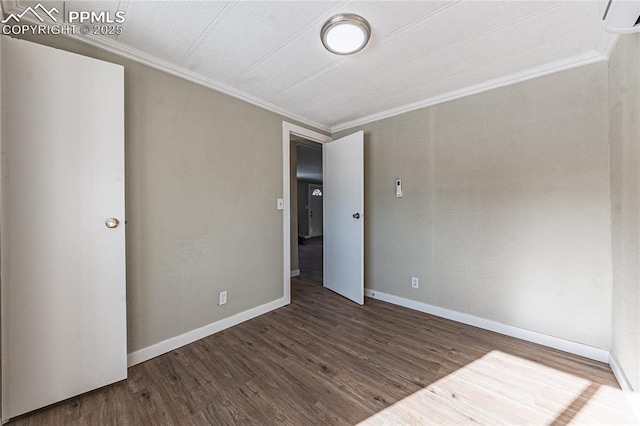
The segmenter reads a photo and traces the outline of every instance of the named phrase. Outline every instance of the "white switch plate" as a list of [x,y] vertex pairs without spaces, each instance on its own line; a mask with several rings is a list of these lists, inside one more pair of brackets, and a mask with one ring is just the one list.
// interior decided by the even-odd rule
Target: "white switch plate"
[[277,201],[277,209],[279,210],[283,210],[284,208],[284,200],[282,198],[278,198]]
[[403,196],[402,186],[402,182],[401,179],[397,179],[395,182],[396,186],[396,197],[398,198],[402,198]]
[[416,289],[419,288],[419,279],[417,277],[413,277],[412,276],[411,281],[412,288]]
[[219,305],[223,305],[227,303],[227,291],[223,291],[219,293]]

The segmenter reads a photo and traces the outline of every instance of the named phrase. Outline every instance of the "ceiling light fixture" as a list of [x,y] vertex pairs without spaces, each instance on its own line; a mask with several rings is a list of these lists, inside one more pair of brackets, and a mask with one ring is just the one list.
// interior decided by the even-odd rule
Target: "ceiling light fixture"
[[347,55],[355,53],[363,49],[368,43],[370,36],[370,27],[368,22],[360,16],[355,14],[338,14],[329,19],[324,25],[321,31],[321,37],[324,47],[331,52],[340,55]]

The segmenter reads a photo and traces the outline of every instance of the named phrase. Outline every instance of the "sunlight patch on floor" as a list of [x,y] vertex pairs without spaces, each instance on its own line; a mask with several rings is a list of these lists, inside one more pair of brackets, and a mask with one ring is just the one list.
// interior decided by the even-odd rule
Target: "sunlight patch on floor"
[[413,424],[466,424],[477,422],[484,424],[550,424],[555,422],[585,424],[639,424],[623,392],[608,386],[603,386],[561,371],[518,357],[498,351],[493,351],[390,406],[360,423],[362,425]]

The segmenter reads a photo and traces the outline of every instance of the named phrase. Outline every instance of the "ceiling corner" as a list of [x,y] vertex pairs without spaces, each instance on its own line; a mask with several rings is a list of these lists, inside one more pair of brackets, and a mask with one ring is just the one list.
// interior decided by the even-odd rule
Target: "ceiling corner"
[[620,37],[620,34],[613,34],[606,31],[606,28],[603,27],[602,32],[600,36],[596,45],[595,50],[604,56],[608,60],[616,45]]

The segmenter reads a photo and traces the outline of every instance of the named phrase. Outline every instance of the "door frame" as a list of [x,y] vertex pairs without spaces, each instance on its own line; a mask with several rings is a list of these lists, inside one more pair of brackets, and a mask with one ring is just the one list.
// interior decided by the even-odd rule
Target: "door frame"
[[[2,230],[7,229],[6,220],[4,209],[7,204],[4,199],[4,195],[2,189],[2,184],[0,179],[0,259],[2,258],[2,254],[6,252],[6,238],[2,238]],[[3,150],[2,115],[2,67],[2,43],[0,39],[0,176],[2,176],[2,163],[4,162],[4,158],[1,153]],[[4,286],[6,282],[6,278],[3,273],[4,269],[0,267],[0,319],[2,316],[3,312],[6,312],[6,308],[5,303],[2,298],[2,294],[4,293]],[[3,400],[3,388],[5,387],[4,376],[0,380],[0,423],[5,423],[2,418]],[[2,334],[0,330],[0,355],[2,353]],[[0,1],[0,12],[1,16],[4,16],[2,5]],[[2,361],[0,356],[0,370],[1,372]]]
[[[290,140],[291,136],[300,136],[317,143],[324,144],[332,141],[331,137],[309,129],[284,121],[282,122],[283,134],[283,199],[284,203],[283,218],[283,297],[286,304],[290,304],[291,298],[291,233],[290,229],[291,223],[291,198],[290,189],[291,181]],[[323,177],[325,166],[323,161]],[[324,209],[324,197],[323,199],[323,211]],[[323,225],[323,233],[325,231]]]
[[[311,230],[311,211],[312,191],[312,186],[321,189],[321,191],[325,191],[322,184],[309,183],[307,193],[307,203],[309,207],[308,211],[307,211],[309,227],[308,228],[308,236],[311,238],[316,236],[320,236],[324,234],[324,222],[323,227],[322,234],[317,235],[312,235]],[[323,212],[323,223],[324,221],[324,197],[322,197],[323,205],[322,214]],[[324,160],[323,162],[323,175],[324,173]]]

